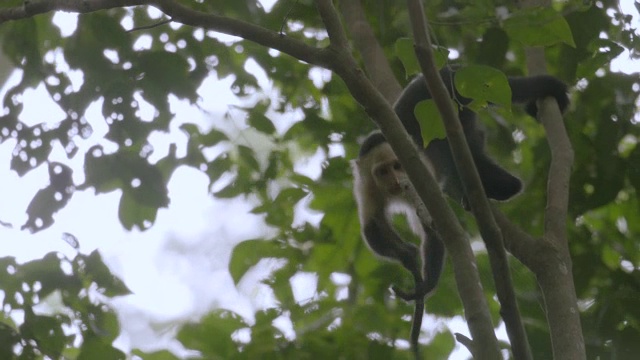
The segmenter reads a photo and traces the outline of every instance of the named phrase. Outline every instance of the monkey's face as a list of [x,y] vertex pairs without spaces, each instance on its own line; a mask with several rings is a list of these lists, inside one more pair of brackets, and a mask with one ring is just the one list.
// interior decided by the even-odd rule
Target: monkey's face
[[389,195],[394,196],[402,195],[403,190],[400,184],[402,180],[407,176],[401,165],[397,159],[393,159],[393,160],[377,164],[373,170],[373,175],[378,188]]
[[407,176],[400,163],[388,144],[389,143],[383,143],[371,152],[372,159],[371,174],[375,182],[377,189],[383,193],[390,196],[398,196],[402,194],[403,190],[400,184]]

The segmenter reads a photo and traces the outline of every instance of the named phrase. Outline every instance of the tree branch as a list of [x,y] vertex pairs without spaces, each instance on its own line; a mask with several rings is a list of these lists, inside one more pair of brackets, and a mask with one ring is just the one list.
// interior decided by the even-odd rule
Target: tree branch
[[516,225],[502,213],[498,207],[494,205],[490,205],[495,219],[502,232],[504,245],[505,247],[513,256],[530,269],[534,268],[537,261],[537,253],[534,249],[539,248],[540,239],[534,238]]
[[234,35],[267,47],[278,50],[305,62],[323,67],[327,67],[328,59],[330,55],[328,49],[320,49],[312,47],[299,40],[288,37],[276,31],[266,29],[248,22],[212,14],[207,14],[193,10],[173,0],[155,0],[149,2],[174,20],[183,24],[199,27],[224,33],[230,35]]
[[[547,203],[545,211],[544,235],[539,247],[543,251],[539,256],[539,262],[532,269],[536,276],[543,295],[546,314],[552,341],[554,359],[586,359],[586,352],[573,276],[566,229],[568,216],[569,184],[574,153],[564,125],[563,119],[556,102],[550,98],[538,102],[538,119],[544,127],[551,152],[551,159],[547,187]],[[530,74],[543,74],[547,72],[543,48],[527,48],[526,53],[527,65]],[[520,3],[523,8],[552,6],[549,0],[524,0]]]
[[148,0],[26,0],[23,5],[0,10],[0,24],[9,21],[18,20],[32,17],[36,15],[56,11],[63,11],[81,13],[88,13],[108,9],[139,5],[144,5],[152,2]]
[[121,7],[146,5],[156,7],[174,21],[187,25],[215,31],[240,37],[266,47],[275,49],[305,62],[327,68],[331,53],[330,49],[319,49],[308,45],[302,41],[284,36],[277,31],[269,30],[251,23],[218,15],[205,13],[191,9],[173,0],[30,0],[23,6],[0,10],[0,24],[7,21],[26,18],[53,11],[65,11],[79,13],[87,13]]
[[[502,234],[494,218],[483,188],[461,125],[454,107],[449,99],[449,95],[435,65],[431,42],[428,36],[428,28],[421,3],[416,0],[408,0],[409,11],[416,47],[416,54],[433,98],[443,118],[449,144],[468,199],[473,213],[478,222],[481,235],[485,242],[489,257],[498,298],[501,305],[501,315],[505,322],[512,347],[513,354],[516,359],[532,359],[528,341],[520,315],[511,278],[507,256],[503,243]],[[480,341],[476,347],[477,355],[483,358],[491,356],[491,352],[497,351],[487,344],[489,338],[496,339],[492,329],[490,334],[482,334],[488,338],[484,341],[477,339],[474,334],[474,341]]]
[[361,56],[366,71],[373,84],[382,94],[389,103],[393,104],[402,92],[402,88],[396,78],[392,70],[388,60],[374,33],[374,32],[367,20],[360,0],[344,0],[339,1],[340,9],[354,46]]

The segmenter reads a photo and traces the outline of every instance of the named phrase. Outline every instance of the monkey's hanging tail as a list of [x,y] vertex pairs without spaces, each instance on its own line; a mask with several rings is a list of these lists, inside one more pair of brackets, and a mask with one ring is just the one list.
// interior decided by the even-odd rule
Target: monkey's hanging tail
[[417,298],[415,301],[414,312],[412,321],[412,325],[410,337],[410,345],[415,358],[417,360],[421,359],[419,344],[419,336],[421,331],[421,327],[423,319],[425,303],[423,298]]
[[426,282],[424,282],[420,274],[414,274],[416,287],[413,293],[405,292],[395,287],[392,288],[395,294],[400,298],[407,302],[412,301],[414,302],[414,312],[412,320],[412,325],[410,335],[410,346],[416,360],[421,360],[419,345],[419,337],[421,330],[425,306],[425,295],[426,297],[425,288]]

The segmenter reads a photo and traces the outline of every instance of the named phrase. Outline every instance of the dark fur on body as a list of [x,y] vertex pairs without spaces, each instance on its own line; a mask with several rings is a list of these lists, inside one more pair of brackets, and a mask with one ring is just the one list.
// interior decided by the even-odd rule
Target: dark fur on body
[[[485,152],[485,133],[474,112],[464,106],[469,103],[470,99],[465,98],[456,91],[455,98],[463,107],[459,110],[459,116],[463,129],[486,193],[488,197],[496,200],[505,201],[519,193],[522,189],[522,181],[495,163]],[[512,91],[512,103],[525,104],[525,110],[530,116],[537,117],[537,108],[536,101],[548,97],[554,97],[563,113],[569,104],[566,84],[554,77],[545,75],[527,77],[509,77],[508,81]],[[424,151],[426,156],[433,166],[437,180],[441,183],[445,192],[455,200],[460,201],[466,205],[461,184],[447,139],[436,139],[429,143]],[[407,86],[394,106],[394,110],[419,148],[424,148],[419,125],[414,113],[415,106],[421,101],[432,98],[423,76],[418,76]],[[454,93],[452,87],[454,83],[455,72],[445,68],[439,73],[452,97]],[[381,135],[369,135],[377,138]],[[365,149],[363,145],[360,156]]]

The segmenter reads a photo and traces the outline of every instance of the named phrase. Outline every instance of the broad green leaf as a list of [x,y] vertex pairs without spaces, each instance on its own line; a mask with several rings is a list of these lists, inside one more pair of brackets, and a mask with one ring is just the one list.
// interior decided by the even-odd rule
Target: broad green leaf
[[395,46],[395,54],[401,61],[404,67],[406,76],[410,77],[421,72],[420,66],[417,60],[413,46],[414,46],[414,42],[412,38],[401,38],[396,41]]
[[26,311],[24,323],[20,326],[20,330],[23,336],[37,342],[41,351],[46,355],[52,358],[58,358],[62,352],[63,348],[69,342],[63,330],[61,321],[55,317],[35,315],[31,311]]
[[179,54],[163,51],[148,51],[139,53],[137,66],[145,70],[143,75],[138,83],[144,92],[145,98],[158,107],[162,102],[166,103],[168,94],[172,93],[182,98],[186,98],[192,101],[196,100],[196,90],[195,85],[191,80],[189,76],[189,65],[186,59]]
[[136,198],[130,193],[124,190],[120,200],[118,211],[119,219],[125,229],[132,230],[134,226],[139,228],[141,230],[146,230],[154,223],[157,215],[158,207],[144,205],[138,202]]
[[163,350],[152,352],[147,353],[142,351],[138,349],[134,349],[131,353],[137,356],[144,360],[179,360],[180,358],[175,355],[171,352],[167,350]]
[[[414,42],[412,38],[400,38],[395,43],[395,54],[400,60],[404,66],[405,70],[405,75],[408,77],[421,73],[421,69],[415,54],[414,46]],[[437,69],[443,67],[446,63],[449,52],[446,48],[434,47],[432,49],[434,55]]]
[[[63,290],[73,294],[77,294],[82,289],[82,285],[79,274],[74,274],[68,275],[63,272],[61,268],[61,255],[55,252],[50,252],[41,259],[31,261],[24,264],[18,268],[20,276],[17,280],[26,282],[28,284],[33,284],[40,281],[42,287],[39,292],[39,296],[46,297],[56,290]],[[13,306],[18,305],[13,298],[8,298],[4,301],[11,301]]]
[[126,357],[122,351],[113,347],[112,344],[104,339],[94,335],[84,336],[84,340],[80,348],[80,352],[76,360],[124,360]]
[[98,286],[101,290],[103,290],[106,296],[111,297],[131,294],[131,292],[123,282],[119,278],[112,274],[108,267],[104,263],[100,254],[96,249],[92,253],[85,257],[83,255],[83,266],[81,268]]
[[462,68],[456,71],[455,80],[455,86],[458,92],[463,96],[473,100],[469,107],[476,110],[485,106],[489,103],[500,105],[510,110],[511,102],[511,89],[509,85],[507,77],[499,70],[486,66],[476,65],[478,66],[470,66]]
[[222,154],[212,161],[207,164],[207,169],[206,173],[208,176],[211,184],[218,180],[224,173],[230,171],[233,166],[233,162],[226,152],[225,154]]
[[256,111],[251,111],[249,114],[248,121],[249,125],[261,132],[266,134],[271,135],[275,133],[276,129],[272,121],[265,115]]
[[570,27],[563,16],[551,7],[541,7],[521,10],[511,15],[504,23],[504,29],[512,39],[516,40],[528,46],[551,46],[562,42],[570,46],[575,47],[575,45]]
[[620,55],[624,51],[623,47],[612,41],[605,39],[600,39],[591,43],[591,45],[597,47],[594,51],[594,55],[586,59],[579,64],[577,72],[577,76],[581,78],[589,78],[595,75],[596,71],[609,65],[611,61]]
[[271,240],[255,239],[241,242],[234,247],[229,264],[229,271],[235,283],[238,283],[244,274],[261,260],[267,258],[287,258],[293,251],[287,249],[282,243]]
[[236,345],[232,339],[232,334],[241,329],[249,327],[241,317],[234,313],[229,311],[223,311],[217,310],[207,315],[197,323],[185,325],[178,333],[177,338],[187,349],[200,351],[204,359],[229,359],[237,357],[238,351]]
[[233,198],[238,196],[242,194],[246,191],[245,185],[248,185],[241,180],[236,178],[237,179],[229,183],[229,184],[213,194],[215,197],[223,199],[228,198]]
[[430,343],[426,346],[422,346],[422,350],[425,358],[429,358],[438,359],[447,358],[451,354],[456,344],[454,336],[450,332],[446,331],[437,334]]
[[248,166],[251,170],[258,171],[260,170],[260,165],[256,157],[255,150],[247,146],[242,145],[238,145],[237,147],[239,159],[239,162],[244,165]]
[[446,131],[439,111],[435,103],[432,99],[420,101],[416,106],[414,112],[420,126],[421,134],[425,148],[433,139],[442,139],[446,138]]

